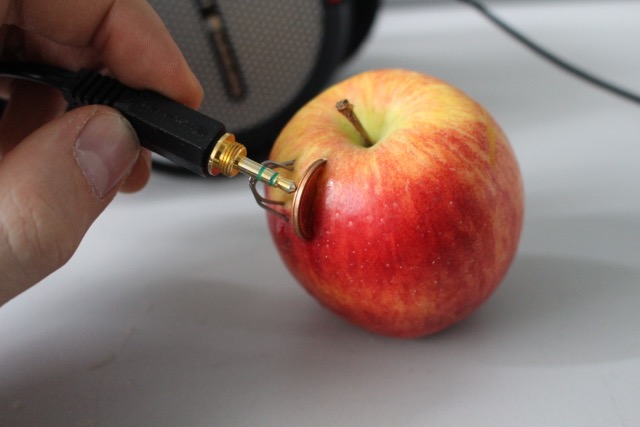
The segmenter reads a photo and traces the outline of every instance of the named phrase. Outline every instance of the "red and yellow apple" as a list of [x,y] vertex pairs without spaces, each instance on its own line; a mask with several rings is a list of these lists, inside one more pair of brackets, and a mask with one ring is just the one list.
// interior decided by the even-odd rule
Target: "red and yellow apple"
[[[298,182],[309,165],[319,158],[328,159],[315,184],[312,207],[303,215],[314,231],[309,239],[299,238],[289,221],[274,214],[267,217],[273,239],[286,266],[303,287],[326,307],[353,323],[373,332],[394,337],[419,337],[440,331],[467,317],[489,297],[503,279],[516,253],[523,221],[524,191],[517,160],[505,134],[483,107],[456,88],[435,78],[407,70],[386,69],[366,72],[350,78],[328,89],[309,102],[285,126],[274,145],[270,157],[274,162],[295,159],[295,167],[289,177]],[[336,103],[345,97],[350,101],[373,145],[368,146],[354,126],[336,110]],[[282,212],[290,216],[291,196],[267,187],[267,198],[283,201]]]

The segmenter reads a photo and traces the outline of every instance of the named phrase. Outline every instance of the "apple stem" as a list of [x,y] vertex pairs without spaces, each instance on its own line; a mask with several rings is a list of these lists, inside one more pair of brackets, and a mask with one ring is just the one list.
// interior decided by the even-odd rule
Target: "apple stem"
[[371,147],[374,145],[366,130],[365,130],[357,116],[354,111],[354,105],[350,103],[348,99],[343,99],[338,101],[336,105],[337,110],[348,120],[357,131],[363,139],[366,146]]

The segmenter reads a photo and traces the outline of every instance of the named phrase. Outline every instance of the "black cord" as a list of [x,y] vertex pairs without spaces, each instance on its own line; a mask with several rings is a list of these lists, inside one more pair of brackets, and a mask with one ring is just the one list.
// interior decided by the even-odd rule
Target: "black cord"
[[573,75],[586,81],[587,82],[633,102],[640,103],[640,95],[634,93],[602,79],[576,66],[553,54],[528,38],[491,12],[485,5],[475,0],[457,0],[475,8],[489,20],[516,40],[546,60]]
[[40,64],[35,64],[23,62],[9,62],[5,63],[0,63],[0,76],[18,78],[34,82],[46,84],[55,88],[61,89],[65,82],[73,78],[74,73],[70,71],[56,67]]
[[0,62],[0,76],[18,78],[48,85],[60,89],[70,108],[93,104],[105,105],[116,109],[127,118],[134,128],[143,146],[185,168],[202,176],[210,176],[208,165],[213,148],[226,132],[224,125],[217,121],[155,92],[129,88],[113,78],[88,70],[81,70],[76,73],[51,66],[18,62],[4,63]]

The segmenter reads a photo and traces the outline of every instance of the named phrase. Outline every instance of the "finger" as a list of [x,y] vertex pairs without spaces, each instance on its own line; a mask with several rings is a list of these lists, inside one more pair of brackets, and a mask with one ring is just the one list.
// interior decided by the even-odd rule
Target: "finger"
[[0,17],[5,17],[5,22],[16,25],[24,30],[38,34],[56,43],[79,48],[88,47],[93,49],[113,75],[124,83],[134,87],[156,90],[167,96],[195,108],[202,100],[202,90],[195,76],[190,70],[185,60],[162,21],[146,0],[74,0],[58,1],[44,0],[14,1],[0,4]]
[[120,188],[120,192],[129,193],[136,192],[144,188],[149,180],[152,171],[151,152],[146,149],[141,149],[139,157],[132,170],[125,180]]
[[11,86],[9,98],[0,120],[0,158],[14,148],[19,142],[45,123],[60,115],[65,109],[66,104],[59,92],[52,88],[26,81],[15,80]]
[[139,147],[135,133],[128,122],[114,110],[104,107],[91,106],[78,109],[68,113],[42,127],[30,135],[0,162],[0,272],[0,304],[28,288],[65,263],[75,251],[82,238],[95,219],[110,202],[138,159]]

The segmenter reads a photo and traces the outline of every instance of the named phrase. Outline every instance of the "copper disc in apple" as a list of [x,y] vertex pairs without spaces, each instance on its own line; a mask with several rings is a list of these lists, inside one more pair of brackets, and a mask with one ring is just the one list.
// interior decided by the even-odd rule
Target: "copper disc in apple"
[[306,170],[301,180],[295,193],[292,205],[292,224],[297,235],[303,239],[310,240],[313,236],[314,232],[311,219],[313,207],[316,196],[318,180],[326,163],[327,159],[317,159]]

